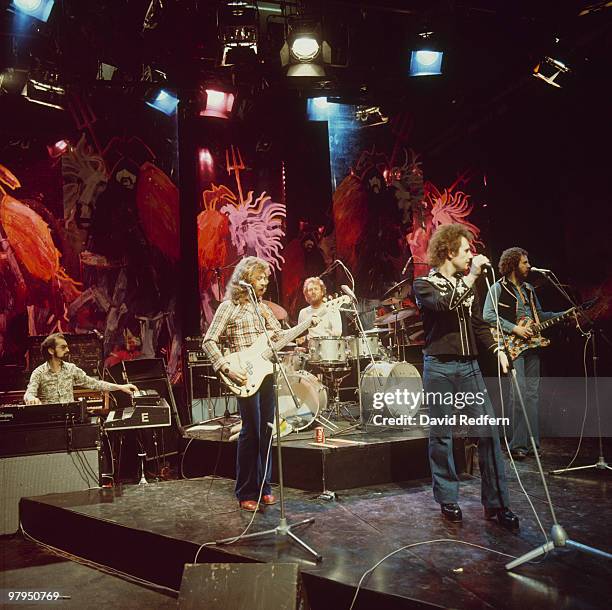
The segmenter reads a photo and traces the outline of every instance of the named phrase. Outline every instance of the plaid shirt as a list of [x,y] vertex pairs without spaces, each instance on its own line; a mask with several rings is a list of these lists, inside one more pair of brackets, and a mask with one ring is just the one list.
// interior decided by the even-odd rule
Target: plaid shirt
[[62,362],[60,370],[56,373],[51,370],[49,363],[45,362],[33,370],[23,401],[33,398],[39,398],[42,403],[66,403],[74,401],[73,386],[83,386],[89,389],[101,391],[115,391],[119,387],[115,384],[95,379],[89,376],[72,362]]
[[[228,363],[220,348],[222,339],[231,352],[241,351],[251,346],[263,332],[260,321],[255,310],[250,302],[236,304],[230,300],[225,300],[219,306],[204,338],[202,346],[210,359],[215,372]],[[259,309],[266,323],[266,327],[271,331],[272,340],[276,341],[281,338],[283,331],[270,308],[265,303],[259,303]]]

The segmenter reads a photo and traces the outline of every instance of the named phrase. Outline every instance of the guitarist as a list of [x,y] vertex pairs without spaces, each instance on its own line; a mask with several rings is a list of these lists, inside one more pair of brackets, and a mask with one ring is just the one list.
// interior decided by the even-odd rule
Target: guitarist
[[[263,333],[259,318],[249,297],[246,287],[241,286],[239,282],[246,282],[252,286],[259,302],[258,307],[273,341],[280,339],[284,332],[268,306],[260,301],[267,288],[271,271],[267,262],[254,256],[249,256],[242,259],[235,268],[227,286],[225,297],[217,309],[203,341],[203,347],[216,371],[220,371],[234,383],[242,386],[248,381],[244,371],[232,369],[220,348],[222,337],[232,353],[251,346]],[[273,422],[275,401],[272,375],[267,375],[256,393],[246,398],[239,397],[237,401],[242,422],[242,428],[238,439],[235,492],[241,508],[253,512],[257,510],[260,489],[263,481],[262,502],[266,505],[275,504],[277,500],[271,492],[272,451],[269,456],[267,469],[264,473],[272,429],[268,424]]]
[[[505,334],[512,334],[528,343],[534,336],[531,325],[545,321],[558,315],[563,312],[543,312],[532,285],[525,281],[531,268],[528,258],[528,252],[521,247],[511,247],[502,253],[498,267],[502,278],[492,286],[484,304],[483,317],[486,322],[495,327],[497,326],[496,307],[498,310],[501,326]],[[540,358],[538,349],[530,348],[521,352],[514,362],[517,378],[536,443],[539,449],[538,407],[540,370]],[[522,411],[513,387],[511,385],[510,396],[510,404],[513,422],[513,432],[510,448],[512,456],[519,460],[525,459],[532,451],[527,428]],[[519,323],[522,317],[531,320],[527,323]]]

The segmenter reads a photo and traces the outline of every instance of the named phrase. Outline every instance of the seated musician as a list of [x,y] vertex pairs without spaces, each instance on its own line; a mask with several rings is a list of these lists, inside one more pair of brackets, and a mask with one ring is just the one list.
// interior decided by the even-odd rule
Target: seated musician
[[28,405],[35,405],[47,403],[66,403],[74,401],[73,386],[83,386],[89,389],[100,391],[122,391],[130,395],[139,388],[132,384],[118,384],[102,381],[89,376],[81,369],[74,364],[66,361],[69,351],[69,347],[63,334],[55,333],[48,336],[41,344],[41,353],[47,360],[32,372],[28,386],[24,396],[24,402]]
[[[303,288],[303,293],[308,306],[299,310],[298,325],[309,317],[318,313],[323,304],[323,299],[326,294],[326,288],[324,282],[318,277],[309,277],[304,281]],[[342,336],[342,322],[339,310],[332,310],[324,316],[317,316],[319,320],[317,324],[313,324],[308,330],[307,338],[329,337]],[[305,341],[305,336],[296,341],[302,345]]]

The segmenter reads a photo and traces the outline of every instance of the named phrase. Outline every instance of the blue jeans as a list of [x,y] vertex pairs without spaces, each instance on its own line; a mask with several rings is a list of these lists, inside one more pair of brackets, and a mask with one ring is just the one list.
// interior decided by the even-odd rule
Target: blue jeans
[[238,438],[235,494],[239,501],[258,500],[261,485],[265,478],[263,489],[263,495],[271,494],[272,453],[271,449],[266,473],[264,470],[272,429],[268,426],[268,422],[273,422],[275,401],[273,381],[272,375],[268,375],[264,380],[259,390],[252,396],[248,398],[238,398],[237,402],[242,422],[242,428]]
[[[454,360],[432,356],[424,356],[423,384],[425,392],[440,392],[443,397],[449,393],[470,392],[485,398],[483,404],[471,404],[459,409],[452,404],[446,404],[442,401],[428,399],[429,415],[437,418],[464,413],[470,418],[485,414],[494,417],[493,409],[477,361],[460,359]],[[509,501],[504,462],[502,454],[497,426],[486,425],[475,430],[479,438],[478,451],[481,480],[481,503],[487,508],[509,507]],[[434,499],[441,504],[458,502],[459,480],[454,463],[452,426],[432,425],[430,429],[429,456],[433,485]]]
[[[534,349],[525,350],[513,363],[516,371],[517,381],[522,395],[536,445],[539,448],[538,402],[539,398],[540,368],[540,356]],[[532,449],[527,427],[521,406],[513,384],[511,384],[510,393],[510,404],[512,416],[513,428],[512,439],[510,443],[510,449],[528,451]]]

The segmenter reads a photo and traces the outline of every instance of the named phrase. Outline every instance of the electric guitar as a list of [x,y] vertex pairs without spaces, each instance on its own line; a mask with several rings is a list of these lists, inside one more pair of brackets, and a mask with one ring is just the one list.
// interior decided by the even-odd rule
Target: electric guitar
[[[265,334],[261,334],[250,347],[237,352],[232,353],[227,356],[227,365],[234,370],[242,370],[247,378],[245,385],[239,385],[219,370],[218,374],[223,383],[236,395],[243,398],[249,397],[258,391],[264,378],[273,372],[273,365],[270,359],[272,355],[267,342]],[[302,322],[284,333],[282,338],[273,344],[276,352],[281,349],[308,329],[314,316],[312,314]],[[322,317],[331,311],[339,309],[341,305],[350,303],[351,299],[348,295],[327,299],[316,313],[317,318]]]
[[[579,311],[586,310],[593,306],[597,299],[592,299],[580,306],[571,308],[564,312],[546,321],[536,324],[533,319],[527,316],[523,316],[518,320],[517,325],[525,327],[529,326],[534,334],[529,339],[525,339],[513,333],[506,334],[506,338],[508,346],[508,351],[513,361],[524,351],[531,348],[546,347],[550,344],[550,340],[541,335],[541,331],[549,328],[554,325],[567,319],[572,316],[576,316]],[[496,328],[492,328],[491,331],[495,340],[499,342],[502,337]]]

